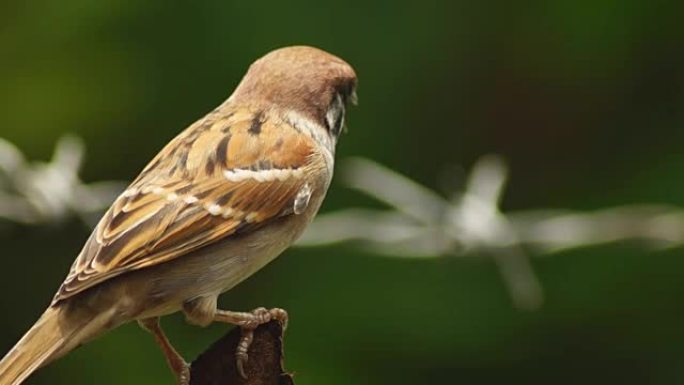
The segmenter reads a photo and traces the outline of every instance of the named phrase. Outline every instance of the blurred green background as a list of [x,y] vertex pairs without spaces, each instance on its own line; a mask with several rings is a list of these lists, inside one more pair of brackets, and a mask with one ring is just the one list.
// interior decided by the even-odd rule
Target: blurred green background
[[[84,180],[130,180],[173,135],[226,99],[252,61],[273,48],[295,44],[315,45],[343,57],[358,70],[360,104],[348,114],[349,133],[341,139],[337,158],[359,155],[375,159],[438,191],[444,191],[443,175],[458,165],[469,167],[481,154],[502,153],[513,171],[503,206],[508,210],[548,207],[587,209],[641,202],[684,204],[684,6],[678,1],[408,1],[247,1],[145,2],[29,0],[0,3],[0,136],[18,145],[32,159],[48,159],[58,138],[68,132],[84,138],[88,152],[83,172]],[[532,312],[515,310],[490,258],[411,260],[376,257],[346,246],[290,251],[221,299],[221,305],[232,310],[277,305],[290,311],[291,326],[286,335],[287,365],[299,385],[328,384],[684,384],[684,252],[680,249],[649,253],[630,243],[576,250],[533,260],[548,298],[542,309]],[[0,228],[0,355],[9,349],[47,305],[90,230],[76,219],[58,226],[30,227],[4,223]],[[172,384],[173,380],[153,340],[135,325],[126,325],[33,375],[29,384]],[[205,329],[188,326],[178,314],[162,321],[185,357],[192,358],[227,330],[221,324]],[[367,199],[337,183],[333,185],[323,211],[366,204]]]

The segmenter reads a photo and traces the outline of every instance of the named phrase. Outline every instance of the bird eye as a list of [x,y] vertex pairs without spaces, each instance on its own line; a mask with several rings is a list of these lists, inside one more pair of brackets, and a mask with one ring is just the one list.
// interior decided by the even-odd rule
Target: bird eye
[[330,134],[336,137],[338,137],[344,125],[345,105],[343,98],[340,93],[336,93],[326,115],[326,121]]

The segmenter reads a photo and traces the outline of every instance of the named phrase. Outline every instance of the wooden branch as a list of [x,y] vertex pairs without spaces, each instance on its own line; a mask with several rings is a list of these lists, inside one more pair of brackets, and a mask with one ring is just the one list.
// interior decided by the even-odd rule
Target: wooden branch
[[280,322],[272,321],[258,327],[254,333],[254,339],[249,351],[249,360],[245,368],[248,379],[243,379],[237,371],[235,353],[241,334],[240,328],[234,328],[205,351],[191,365],[191,385],[294,385],[291,375],[283,371],[283,332]]

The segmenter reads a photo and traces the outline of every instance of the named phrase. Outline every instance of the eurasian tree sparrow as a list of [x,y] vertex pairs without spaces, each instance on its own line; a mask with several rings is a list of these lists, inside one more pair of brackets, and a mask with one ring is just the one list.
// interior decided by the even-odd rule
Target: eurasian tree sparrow
[[18,385],[38,368],[64,355],[78,346],[122,324],[135,320],[155,336],[180,384],[189,384],[189,367],[168,341],[158,323],[159,317],[182,310],[190,323],[205,326],[215,321],[240,325],[243,337],[236,353],[239,371],[245,376],[244,366],[253,331],[258,325],[273,319],[286,320],[287,314],[281,309],[258,308],[251,312],[235,312],[217,309],[217,297],[267,264],[293,243],[317,213],[331,181],[336,143],[343,127],[347,102],[355,102],[356,75],[352,67],[339,58],[315,48],[299,46],[275,50],[253,63],[233,94],[220,106],[193,124],[166,145],[107,211],[87,241],[49,307],[36,323],[0,362],[0,385]]

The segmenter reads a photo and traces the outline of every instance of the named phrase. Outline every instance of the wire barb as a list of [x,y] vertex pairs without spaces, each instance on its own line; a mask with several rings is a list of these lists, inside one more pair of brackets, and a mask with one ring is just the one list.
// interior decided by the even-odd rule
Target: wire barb
[[124,184],[119,182],[100,182],[85,184],[78,176],[84,155],[84,144],[79,138],[72,136],[65,136],[58,141],[52,159],[48,162],[28,162],[20,151],[12,143],[0,138],[0,217],[10,221],[30,225],[50,223],[58,223],[71,216],[75,215],[90,225],[94,225],[94,221],[111,203],[118,194],[123,190]]
[[605,209],[594,212],[538,209],[505,214],[499,207],[508,177],[507,165],[499,156],[487,155],[476,161],[463,190],[453,194],[455,198],[450,201],[416,182],[390,169],[366,159],[356,158],[346,163],[344,179],[347,185],[388,205],[387,211],[356,208],[320,215],[299,242],[299,246],[312,247],[352,241],[370,252],[392,257],[435,258],[446,256],[490,256],[497,265],[515,306],[524,309],[536,309],[543,304],[543,288],[533,269],[529,254],[545,255],[569,249],[635,239],[643,241],[647,246],[674,247],[684,244],[684,212],[681,208],[662,205],[632,205]]

